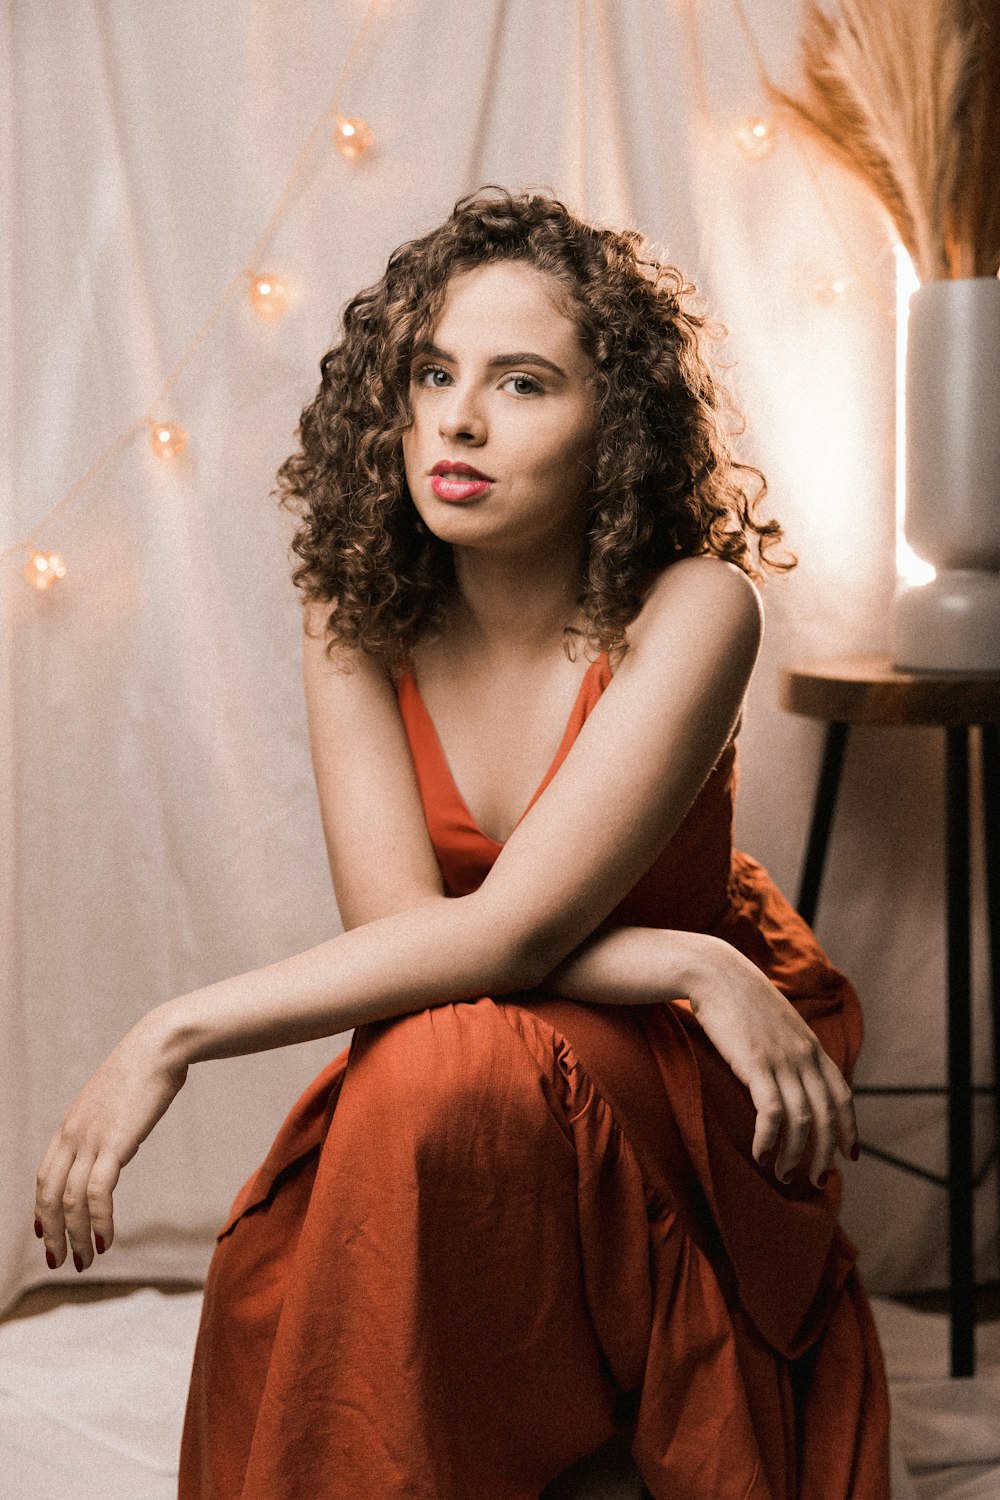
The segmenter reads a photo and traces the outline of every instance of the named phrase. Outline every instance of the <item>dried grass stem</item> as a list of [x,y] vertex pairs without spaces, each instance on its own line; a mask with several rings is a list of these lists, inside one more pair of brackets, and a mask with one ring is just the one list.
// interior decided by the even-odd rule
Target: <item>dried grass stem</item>
[[775,110],[822,145],[871,189],[893,222],[921,281],[997,275],[1000,270],[1000,0],[841,0],[837,17],[828,16],[815,0],[807,0],[802,37],[802,89],[797,96],[764,82]]

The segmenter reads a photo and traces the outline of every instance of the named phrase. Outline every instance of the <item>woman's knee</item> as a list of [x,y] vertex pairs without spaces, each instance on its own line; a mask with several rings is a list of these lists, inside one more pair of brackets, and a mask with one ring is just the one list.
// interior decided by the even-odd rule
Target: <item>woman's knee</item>
[[495,1171],[498,1154],[509,1160],[534,1151],[557,1128],[540,1084],[538,1066],[496,1004],[485,997],[476,1001],[443,1005],[365,1027],[350,1062],[345,1087],[363,1091],[370,1120],[388,1121],[398,1144],[400,1131],[411,1139],[417,1165],[438,1172],[447,1162],[464,1169],[476,1166]]

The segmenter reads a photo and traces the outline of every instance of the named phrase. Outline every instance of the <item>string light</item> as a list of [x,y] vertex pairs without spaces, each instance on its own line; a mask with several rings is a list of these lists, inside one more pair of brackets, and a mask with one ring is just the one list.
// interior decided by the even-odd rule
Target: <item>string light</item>
[[171,460],[178,458],[186,448],[188,437],[186,429],[176,422],[159,422],[149,419],[151,448],[158,459]]
[[[857,281],[864,286],[882,316],[888,321],[895,321],[895,309],[887,306],[880,287],[859,263],[853,251],[849,238],[841,230],[838,216],[831,206],[810,155],[801,142],[798,131],[792,130],[790,134],[792,145],[810,179],[830,228],[838,240]],[[731,0],[736,19],[743,32],[760,81],[765,88],[772,87],[773,83],[744,8],[743,0]],[[703,97],[707,99],[703,81],[700,77],[699,84]]]
[[337,149],[345,159],[353,160],[361,157],[369,150],[372,138],[370,129],[365,121],[360,119],[349,119],[338,115],[334,116],[336,120],[333,138]]
[[814,282],[813,293],[816,301],[824,306],[832,306],[843,302],[847,296],[854,283],[853,278],[847,275],[842,274],[834,277],[821,277]]
[[[246,266],[232,277],[177,364],[165,378],[147,410],[156,408],[175,384],[235,294],[243,285],[257,315],[274,319],[286,310],[292,291],[282,277],[255,272],[319,137],[328,130],[331,112],[336,120],[334,139],[341,156],[347,161],[361,157],[372,145],[372,133],[366,121],[342,117],[335,107],[324,109],[302,147],[283,190],[256,243]],[[188,433],[176,422],[160,422],[149,416],[140,416],[128,425],[21,540],[6,547],[0,555],[3,560],[27,553],[24,576],[33,587],[46,589],[66,573],[59,554],[37,552],[32,545],[33,536],[71,506],[98,473],[146,427],[155,456],[168,462],[178,459],[188,442]],[[380,0],[371,0],[333,92],[336,101],[380,5]]]
[[749,160],[760,160],[769,155],[773,149],[775,140],[775,127],[769,120],[757,117],[744,120],[737,127],[734,133],[736,141],[741,150]]
[[289,302],[289,291],[285,279],[271,273],[256,274],[248,272],[249,281],[248,298],[254,313],[264,321],[275,321],[286,312]]
[[62,557],[56,553],[46,553],[35,551],[31,555],[24,569],[24,576],[29,584],[40,592],[50,589],[66,575],[66,568]]

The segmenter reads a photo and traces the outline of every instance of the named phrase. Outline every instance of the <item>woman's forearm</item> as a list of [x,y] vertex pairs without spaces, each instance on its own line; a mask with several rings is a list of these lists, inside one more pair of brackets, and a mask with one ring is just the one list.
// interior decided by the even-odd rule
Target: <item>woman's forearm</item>
[[476,895],[458,898],[434,897],[411,908],[355,927],[299,954],[198,989],[156,1007],[140,1023],[156,1030],[167,1055],[176,1065],[245,1054],[337,1034],[361,1024],[418,1011],[432,1005],[529,988],[541,981],[526,944],[523,949],[510,937],[490,907]]
[[436,897],[404,911],[358,926],[297,955],[190,992],[154,1008],[140,1024],[155,1029],[167,1055],[176,1065],[246,1054],[341,1033],[361,1024],[407,1014],[438,1004],[529,989],[539,984],[585,1003],[642,1004],[696,996],[724,944],[705,934],[642,928],[618,929],[587,940],[546,978],[534,971],[530,949],[519,950],[488,903],[471,896],[460,898]]
[[704,985],[718,967],[725,964],[733,952],[731,946],[708,934],[665,928],[624,927],[597,934],[585,942],[546,978],[543,985],[568,998],[594,1004],[640,1005],[673,1000],[687,1000],[695,1014]]

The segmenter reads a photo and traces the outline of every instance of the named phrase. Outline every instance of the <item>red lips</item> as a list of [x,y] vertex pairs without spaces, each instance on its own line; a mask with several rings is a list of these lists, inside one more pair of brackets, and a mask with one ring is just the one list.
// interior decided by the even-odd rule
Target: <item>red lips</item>
[[437,463],[431,471],[431,475],[438,475],[451,474],[463,476],[468,478],[493,482],[490,476],[484,474],[466,463],[443,460]]

